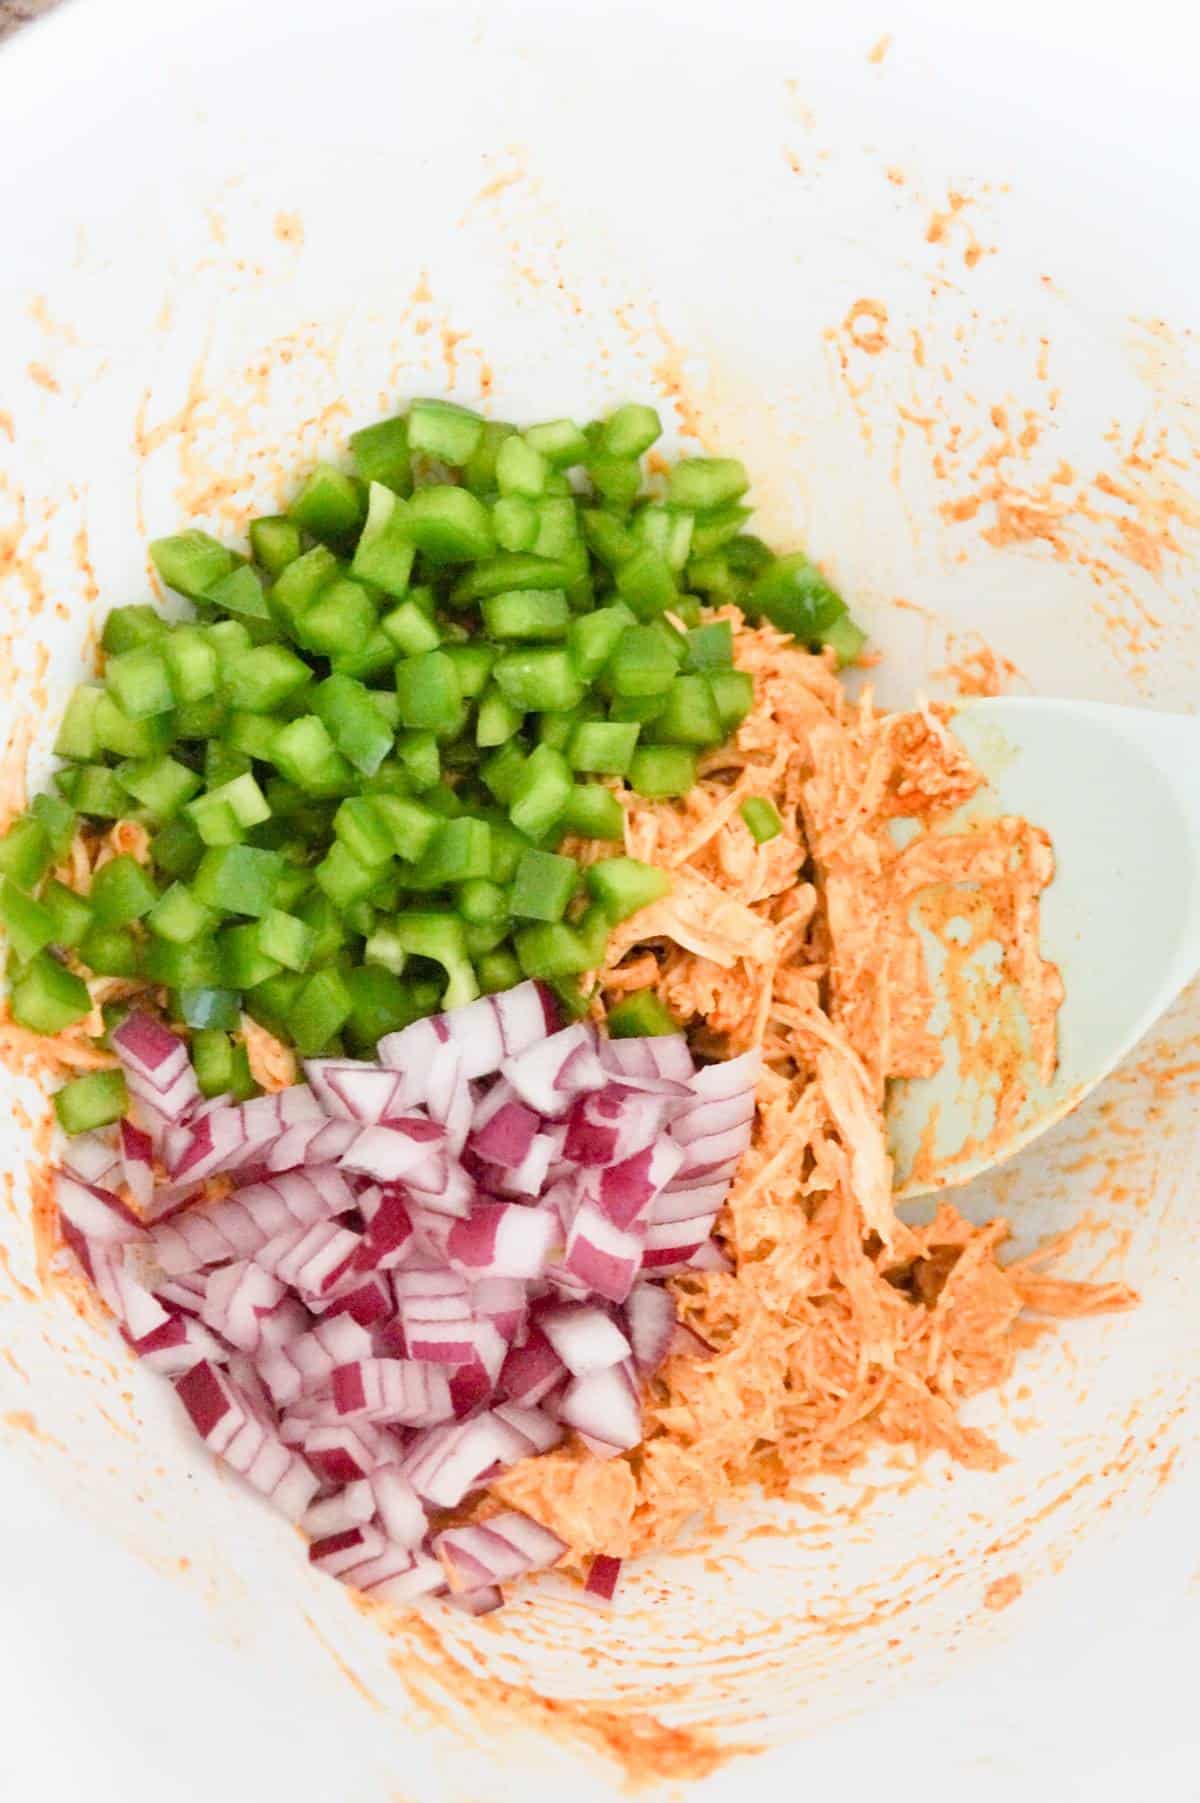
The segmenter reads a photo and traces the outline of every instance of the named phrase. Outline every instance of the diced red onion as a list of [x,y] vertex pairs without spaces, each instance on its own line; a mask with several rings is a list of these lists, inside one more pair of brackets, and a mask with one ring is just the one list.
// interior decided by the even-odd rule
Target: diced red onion
[[380,1555],[353,1568],[343,1580],[373,1599],[397,1606],[406,1606],[422,1597],[445,1589],[445,1578],[439,1562],[422,1551],[388,1545]]
[[577,1429],[600,1456],[610,1457],[639,1445],[642,1438],[641,1412],[636,1387],[625,1366],[613,1365],[572,1379],[556,1404],[560,1420]]
[[311,1226],[290,1229],[271,1239],[254,1253],[257,1263],[304,1296],[318,1297],[332,1289],[337,1280],[355,1266],[363,1242],[361,1236],[331,1221],[320,1221]]
[[600,1058],[606,1069],[622,1080],[627,1078],[647,1081],[664,1080],[673,1084],[689,1085],[695,1073],[695,1066],[686,1040],[682,1034],[671,1035],[606,1039],[600,1042]]
[[504,1606],[504,1594],[497,1586],[482,1586],[476,1589],[449,1593],[444,1600],[449,1607],[473,1617],[477,1617],[494,1612]]
[[305,1061],[305,1075],[325,1114],[363,1124],[376,1124],[391,1116],[400,1116],[419,1099],[406,1082],[402,1073],[374,1064],[342,1059],[314,1059]]
[[379,1529],[367,1523],[347,1527],[312,1542],[309,1549],[309,1561],[332,1576],[348,1578],[354,1567],[379,1557],[385,1549],[385,1538]]
[[616,1365],[631,1355],[630,1343],[608,1313],[601,1308],[584,1305],[567,1305],[540,1311],[537,1324],[554,1351],[573,1377],[578,1378]]
[[491,1115],[471,1137],[470,1144],[475,1155],[488,1162],[505,1167],[518,1167],[526,1158],[539,1127],[539,1115],[518,1101],[507,1101]]
[[615,1303],[623,1302],[632,1289],[642,1263],[642,1243],[639,1234],[616,1227],[605,1213],[589,1200],[583,1203],[576,1214],[567,1238],[564,1262],[566,1269],[593,1292]]
[[82,1183],[112,1189],[121,1179],[121,1154],[118,1142],[108,1130],[98,1130],[78,1135],[68,1140],[62,1162],[62,1168]]
[[528,1309],[525,1284],[517,1278],[488,1276],[473,1281],[470,1290],[470,1303],[473,1314],[478,1318],[490,1321],[504,1340],[512,1344],[523,1331]]
[[534,1326],[524,1345],[510,1350],[501,1371],[498,1387],[512,1402],[525,1407],[534,1407],[564,1381],[567,1375],[567,1367],[539,1328]]
[[496,1417],[513,1430],[527,1444],[523,1456],[532,1456],[546,1452],[560,1444],[564,1436],[561,1424],[542,1410],[535,1407],[522,1407],[512,1403],[498,1403],[493,1411]]
[[155,1180],[153,1157],[153,1145],[149,1135],[144,1133],[126,1118],[119,1125],[121,1161],[124,1179],[131,1200],[136,1210],[143,1215],[152,1207]]
[[567,1551],[566,1544],[549,1530],[517,1511],[504,1511],[483,1523],[451,1528],[436,1536],[433,1544],[447,1574],[452,1590],[470,1592],[482,1586],[511,1581],[534,1571],[549,1568]]
[[230,1344],[248,1352],[256,1350],[262,1342],[262,1320],[284,1301],[286,1291],[284,1283],[261,1266],[247,1261],[236,1261],[209,1272],[201,1317],[204,1322]]
[[624,1313],[635,1366],[641,1376],[649,1376],[661,1365],[670,1348],[677,1321],[675,1302],[669,1290],[659,1284],[639,1283],[626,1300]]
[[299,1525],[315,1541],[343,1533],[349,1529],[363,1527],[372,1520],[377,1510],[371,1484],[368,1480],[360,1479],[349,1484],[332,1495],[312,1504]]
[[353,1424],[307,1424],[302,1427],[299,1441],[308,1462],[327,1483],[341,1486],[370,1475],[395,1455],[395,1448],[388,1444],[382,1431],[364,1421]]
[[136,1216],[114,1192],[99,1186],[83,1183],[61,1169],[55,1176],[55,1200],[61,1216],[72,1224],[78,1233],[97,1244],[112,1245],[131,1243],[145,1238],[146,1230]]
[[427,1519],[424,1507],[410,1481],[397,1464],[374,1470],[368,1483],[374,1509],[390,1542],[401,1547],[414,1548],[421,1544],[427,1530]]
[[527,1105],[546,1118],[556,1118],[567,1113],[577,1094],[604,1086],[605,1075],[595,1049],[594,1033],[584,1022],[577,1023],[532,1045],[518,1055],[508,1057],[502,1067],[504,1076]]
[[332,1405],[338,1419],[354,1422],[397,1423],[418,1427],[428,1426],[449,1419],[452,1413],[447,1377],[436,1367],[413,1358],[408,1360],[368,1358],[337,1366],[332,1373]]
[[623,1561],[619,1558],[598,1553],[593,1559],[585,1585],[585,1591],[592,1597],[606,1604],[611,1604],[615,1596]]
[[[118,1032],[133,1108],[117,1131],[79,1137],[58,1176],[61,1230],[139,1358],[173,1378],[197,1432],[231,1467],[313,1537],[313,1562],[380,1600],[399,1604],[446,1587],[442,1566],[426,1552],[427,1509],[453,1509],[511,1464],[552,1451],[571,1427],[596,1456],[612,1458],[641,1441],[638,1382],[676,1352],[709,1357],[712,1349],[676,1321],[673,1299],[657,1280],[676,1271],[730,1268],[711,1232],[752,1129],[758,1054],[696,1071],[683,1037],[605,1042],[583,1021],[563,1029],[550,991],[532,982],[387,1036],[378,1065],[347,1059],[309,1060],[306,1083],[243,1103],[200,1100],[183,1041],[138,1010]],[[499,1605],[501,1582],[556,1561],[564,1548],[538,1524],[513,1513],[445,1534],[456,1604],[474,1614]],[[223,1171],[242,1177],[234,1194],[209,1203],[204,1182]],[[619,1560],[595,1560],[592,1589],[611,1590]],[[155,1184],[154,1152],[160,1147],[169,1180]]]
[[480,1202],[466,1220],[455,1223],[448,1237],[447,1248],[449,1259],[467,1273],[509,1278],[532,1279],[541,1275],[560,1230],[556,1216],[542,1208]]

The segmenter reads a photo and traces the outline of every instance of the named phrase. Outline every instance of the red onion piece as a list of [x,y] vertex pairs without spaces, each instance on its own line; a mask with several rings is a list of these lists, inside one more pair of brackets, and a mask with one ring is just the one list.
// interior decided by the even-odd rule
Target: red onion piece
[[615,1595],[623,1561],[619,1558],[608,1555],[598,1554],[593,1559],[585,1585],[585,1591],[592,1597],[606,1604],[611,1604]]
[[641,1414],[636,1387],[627,1369],[620,1364],[572,1379],[556,1405],[560,1420],[579,1431],[599,1457],[612,1457],[639,1444],[642,1438]]
[[[711,1231],[752,1130],[757,1054],[696,1071],[682,1036],[605,1043],[582,1021],[563,1029],[550,991],[532,982],[388,1036],[378,1065],[349,1059],[309,1060],[306,1083],[244,1103],[200,1101],[183,1042],[146,1014],[120,1033],[133,1109],[118,1131],[80,1137],[59,1176],[62,1232],[139,1357],[172,1378],[201,1438],[313,1538],[313,1562],[372,1596],[397,1604],[446,1588],[442,1565],[427,1552],[428,1510],[455,1508],[511,1464],[550,1452],[572,1428],[595,1455],[610,1459],[641,1441],[638,1382],[676,1351],[707,1357],[712,1349],[676,1322],[673,1299],[657,1280],[675,1271],[730,1268]],[[511,1512],[449,1539],[455,1603],[473,1614],[499,1605],[501,1582],[555,1561],[563,1548],[537,1524]],[[215,1203],[203,1194],[207,1177],[236,1172],[242,1187]],[[163,1274],[146,1285],[126,1257],[141,1242]],[[620,1561],[596,1559],[592,1589],[611,1588]],[[160,1146],[169,1181],[155,1184],[154,1152]]]
[[533,1044],[518,1055],[508,1057],[503,1067],[504,1076],[528,1106],[544,1117],[553,1119],[568,1112],[577,1094],[604,1086],[605,1075],[595,1049],[594,1033],[584,1022],[577,1023]]
[[449,1529],[436,1536],[433,1543],[453,1590],[469,1592],[480,1587],[513,1580],[537,1570],[550,1568],[567,1550],[566,1544],[549,1530],[517,1511],[505,1511],[482,1523]]
[[383,1467],[373,1472],[368,1482],[374,1509],[390,1542],[401,1547],[412,1549],[420,1545],[427,1531],[427,1519],[424,1507],[410,1481],[397,1464]]
[[505,1101],[470,1138],[470,1146],[475,1155],[488,1162],[505,1167],[518,1167],[527,1156],[540,1124],[538,1115],[519,1101]]
[[566,1305],[541,1311],[538,1316],[538,1326],[555,1353],[573,1377],[578,1378],[616,1365],[631,1355],[630,1343],[608,1313],[599,1308],[583,1305]]
[[670,1349],[677,1322],[676,1306],[670,1291],[657,1284],[639,1283],[626,1300],[624,1313],[635,1366],[641,1376],[649,1376],[660,1366]]
[[556,1216],[542,1208],[482,1202],[476,1205],[468,1219],[454,1223],[447,1240],[447,1253],[452,1262],[469,1274],[525,1279],[537,1278],[544,1270],[552,1247],[561,1232]]
[[73,1226],[77,1233],[98,1244],[105,1245],[128,1244],[145,1238],[146,1230],[140,1221],[117,1195],[108,1189],[84,1183],[61,1170],[55,1176],[55,1200],[61,1216]]
[[338,1419],[351,1422],[398,1423],[420,1428],[447,1420],[452,1414],[448,1383],[441,1370],[417,1360],[366,1358],[335,1367],[331,1379],[332,1408]]
[[62,1162],[62,1168],[82,1183],[111,1189],[122,1179],[121,1151],[117,1140],[106,1129],[80,1134],[68,1140]]
[[364,1479],[358,1479],[331,1495],[312,1504],[299,1525],[315,1542],[350,1530],[365,1527],[374,1517],[376,1509],[371,1483]]

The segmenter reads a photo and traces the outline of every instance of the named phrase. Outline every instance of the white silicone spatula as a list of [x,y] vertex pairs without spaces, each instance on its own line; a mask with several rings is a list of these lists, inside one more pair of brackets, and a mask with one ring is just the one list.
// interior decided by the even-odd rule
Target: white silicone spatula
[[[1059,1017],[1059,1065],[1052,1083],[1042,1086],[1029,1066],[1027,1100],[1001,1139],[986,1137],[988,1098],[976,1083],[960,1078],[956,1056],[948,1056],[936,1077],[893,1084],[887,1115],[900,1195],[913,1195],[963,1181],[1017,1150],[1065,1114],[1118,1063],[1200,969],[1200,719],[1086,702],[1001,697],[965,703],[951,723],[989,785],[982,811],[1020,815],[1045,828],[1053,841],[1057,873],[1042,898],[1041,950],[1058,964],[1066,989]],[[921,1146],[918,1177],[911,1174]]]

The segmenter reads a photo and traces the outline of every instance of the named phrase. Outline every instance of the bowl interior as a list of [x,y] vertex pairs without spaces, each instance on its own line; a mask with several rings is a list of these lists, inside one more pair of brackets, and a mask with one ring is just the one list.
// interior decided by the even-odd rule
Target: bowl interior
[[[1157,137],[1146,127],[1141,165],[1101,144],[1086,181],[1068,135],[1013,133],[1002,49],[959,42],[937,63],[925,24],[881,51],[856,8],[800,47],[776,19],[734,35],[705,12],[686,40],[687,82],[662,79],[682,58],[680,10],[630,21],[504,7],[473,19],[350,1],[332,25],[314,6],[182,7],[170,22],[119,4],[103,40],[71,10],[0,66],[9,117],[0,134],[16,183],[0,321],[0,549],[9,721],[44,771],[56,708],[90,656],[104,611],[148,594],[147,539],[190,519],[228,534],[285,497],[299,467],[414,393],[446,394],[504,417],[586,416],[633,395],[656,397],[673,440],[743,455],[754,474],[763,536],[808,546],[850,598],[884,656],[873,680],[886,703],[999,678],[1019,689],[1180,708],[1195,707],[1200,635],[1188,569],[1200,538],[1194,341],[1161,319],[1182,270],[1156,279],[1184,190],[1152,167]],[[247,1648],[267,1689],[284,1686],[350,1735],[341,1770],[369,1800],[394,1795],[396,1711],[405,1710],[406,1784],[427,1799],[486,1794],[495,1741],[448,1726],[444,1690],[523,1707],[526,1726],[505,1743],[510,1769],[607,1796],[614,1778],[546,1740],[536,1695],[568,1700],[559,1717],[592,1747],[621,1738],[605,1711],[636,1707],[664,1725],[652,1755],[696,1775],[715,1741],[769,1745],[823,1729],[903,1683],[941,1681],[1004,1636],[1028,1671],[1044,1656],[1030,1630],[1040,1578],[1091,1548],[1169,1586],[1188,1555],[1158,1546],[1143,1525],[1165,1461],[1196,1436],[1195,1312],[1180,1274],[1200,1247],[1194,1210],[1196,997],[1185,999],[1114,1079],[1040,1145],[961,1195],[972,1215],[1006,1214],[1021,1247],[1083,1221],[1065,1268],[1123,1276],[1143,1291],[1143,1312],[1038,1336],[1006,1390],[971,1407],[1013,1457],[987,1476],[891,1459],[788,1508],[749,1501],[723,1527],[636,1571],[611,1622],[547,1586],[493,1621],[401,1628],[390,1642],[306,1568],[296,1540],[194,1455],[164,1394],[61,1289],[41,1294],[31,1243],[26,1165],[37,1153],[40,1092],[4,1075],[10,1206],[0,1220],[0,1433],[70,1505],[179,1581],[197,1602],[188,1633]],[[1139,197],[1119,269],[1107,272],[1106,200],[1127,188]],[[384,1706],[379,1714],[311,1648],[317,1632]],[[784,1794],[780,1756],[759,1767],[767,1794]]]

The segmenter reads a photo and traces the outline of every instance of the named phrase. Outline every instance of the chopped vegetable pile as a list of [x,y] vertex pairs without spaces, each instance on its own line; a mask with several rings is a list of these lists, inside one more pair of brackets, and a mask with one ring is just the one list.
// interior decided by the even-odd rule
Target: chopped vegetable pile
[[1038,906],[1054,857],[1036,826],[1009,818],[956,835],[948,821],[979,780],[937,708],[887,716],[847,697],[835,674],[864,642],[840,599],[803,553],[777,557],[747,531],[746,471],[732,458],[640,462],[661,433],[654,410],[630,405],[583,429],[563,419],[516,431],[441,400],[353,435],[353,471],[318,464],[285,513],[251,522],[248,557],[193,529],[151,547],[161,580],[192,606],[186,621],[137,604],[108,616],[102,677],[71,697],[56,745],[64,766],[0,841],[0,907],[12,978],[4,1050],[42,1048],[70,1080],[54,1099],[69,1144],[53,1185],[62,1235],[140,1359],[169,1378],[202,1441],[308,1535],[317,1567],[387,1603],[438,1592],[472,1614],[499,1607],[507,1582],[557,1563],[611,1601],[624,1558],[670,1543],[699,1514],[750,1485],[788,1496],[815,1470],[846,1470],[878,1443],[993,1465],[999,1449],[958,1417],[961,1401],[1008,1374],[1022,1308],[1075,1314],[1133,1305],[1125,1285],[1074,1283],[998,1260],[1005,1223],[970,1224],[946,1203],[919,1229],[896,1216],[884,1115],[887,1082],[936,1069],[932,985],[911,907],[925,889],[965,887],[985,910],[1024,1006],[1042,1076],[1053,1072],[1061,980],[1038,951]]
[[705,1347],[679,1327],[665,1276],[725,1266],[710,1234],[752,1129],[756,1052],[697,1070],[683,1036],[604,1040],[589,1023],[562,1025],[550,990],[529,981],[384,1037],[378,1063],[310,1058],[304,1084],[244,1102],[204,1102],[183,1039],[137,1008],[111,1035],[139,1120],[75,1137],[54,1187],[65,1236],[138,1357],[173,1381],[194,1428],[211,1450],[310,1536],[312,1563],[380,1600],[398,1604],[438,1590],[474,1614],[500,1606],[499,1584],[560,1560],[567,1543],[521,1510],[467,1523],[452,1514],[499,1472],[551,1451],[573,1430],[592,1455],[606,1461],[636,1448],[643,1434],[639,1387],[679,1345]]
[[[733,458],[685,458],[646,478],[641,460],[662,431],[654,409],[630,404],[584,429],[564,419],[518,431],[437,399],[352,435],[353,472],[319,463],[284,514],[251,521],[248,557],[193,529],[152,544],[160,579],[192,606],[188,619],[170,620],[149,604],[116,608],[105,622],[103,679],[74,691],[56,741],[63,768],[0,843],[0,921],[9,932],[12,1020],[52,1036],[93,1014],[88,976],[156,987],[169,1017],[191,1031],[194,1064],[205,1095],[255,1093],[240,1028],[244,1015],[304,1054],[371,1053],[380,1035],[534,976],[577,1003],[579,977],[602,964],[610,929],[665,892],[665,875],[616,851],[624,829],[623,796],[682,797],[696,783],[697,759],[729,738],[753,705],[753,678],[733,665],[731,625],[711,611],[732,602],[850,660],[863,643],[841,600],[802,553],[777,558],[747,531],[746,470]],[[59,868],[77,837],[115,821],[140,823],[149,834],[144,859],[127,850],[96,868],[84,893]],[[95,1072],[67,1086],[57,1104],[64,1129],[80,1132],[120,1117],[125,1096],[117,1075]],[[779,830],[768,802],[747,803],[746,823],[759,841]],[[647,1031],[635,1004],[616,1030]]]

